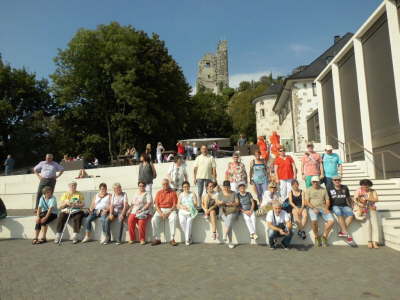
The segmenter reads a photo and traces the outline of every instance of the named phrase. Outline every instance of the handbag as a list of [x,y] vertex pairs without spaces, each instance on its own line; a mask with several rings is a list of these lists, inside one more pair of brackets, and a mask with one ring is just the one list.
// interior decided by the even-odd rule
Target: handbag
[[136,214],[136,218],[139,219],[146,219],[148,216],[150,212],[149,210],[145,210],[141,212],[138,214]]

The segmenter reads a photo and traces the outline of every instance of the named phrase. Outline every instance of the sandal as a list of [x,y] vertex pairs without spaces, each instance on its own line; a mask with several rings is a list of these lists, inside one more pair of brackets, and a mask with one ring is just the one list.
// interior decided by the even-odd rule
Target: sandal
[[32,245],[34,245],[38,244],[38,239],[33,239],[32,241]]
[[47,239],[39,239],[37,243],[38,244],[40,244],[47,243]]

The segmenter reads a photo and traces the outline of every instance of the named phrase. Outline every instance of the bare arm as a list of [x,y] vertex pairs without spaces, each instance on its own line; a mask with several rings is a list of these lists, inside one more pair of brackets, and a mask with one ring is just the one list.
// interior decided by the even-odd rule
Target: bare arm
[[293,196],[292,192],[289,192],[288,197],[290,205],[294,208],[297,208],[293,201]]
[[251,160],[250,166],[250,170],[249,175],[250,179],[250,183],[253,184],[253,179],[252,181],[253,175],[253,171],[254,173],[253,169],[254,163],[254,159],[252,162]]
[[293,171],[294,175],[294,178],[297,178],[297,169],[295,164],[293,161],[292,166]]

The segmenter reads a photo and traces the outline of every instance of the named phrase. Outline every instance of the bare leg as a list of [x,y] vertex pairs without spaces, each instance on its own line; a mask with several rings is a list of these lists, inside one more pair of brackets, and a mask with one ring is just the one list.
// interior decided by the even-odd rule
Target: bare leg
[[342,233],[347,234],[347,227],[343,216],[338,216],[337,219],[338,217],[338,222]]
[[211,229],[214,234],[216,231],[216,214],[215,210],[211,210],[213,211],[210,211],[210,217]]
[[318,221],[312,221],[311,223],[313,232],[316,238],[319,237],[318,225]]
[[47,226],[42,226],[42,230],[43,228],[42,233],[42,239],[45,240],[46,240],[47,230],[48,230],[48,226],[46,225]]
[[345,219],[346,228],[348,229],[348,228],[352,222],[354,218],[353,216],[350,216]]
[[334,224],[334,222],[335,221],[331,220],[325,223],[325,227],[323,236],[326,238],[328,238],[330,232]]
[[304,208],[302,211],[301,227],[303,231],[305,227],[307,222],[307,212]]

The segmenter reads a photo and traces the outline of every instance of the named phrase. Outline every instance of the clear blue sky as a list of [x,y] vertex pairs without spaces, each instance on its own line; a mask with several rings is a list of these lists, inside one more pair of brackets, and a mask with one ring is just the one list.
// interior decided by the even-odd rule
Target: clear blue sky
[[229,48],[229,70],[231,77],[231,85],[235,86],[242,79],[257,78],[264,73],[287,74],[296,66],[309,63],[332,43],[334,35],[355,31],[380,4],[381,0],[255,0],[249,1],[235,0],[52,0],[3,0],[0,10],[0,52],[4,60],[16,67],[24,67],[42,77],[46,77],[54,71],[53,59],[57,53],[57,48],[65,48],[68,42],[80,27],[95,29],[96,25],[117,21],[124,25],[130,24],[149,33],[156,32],[165,42],[171,54],[181,66],[188,81],[192,86],[195,82],[198,61],[205,52],[214,52],[218,39],[227,39]]

